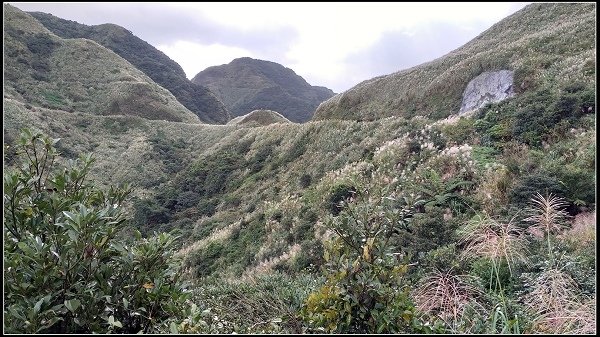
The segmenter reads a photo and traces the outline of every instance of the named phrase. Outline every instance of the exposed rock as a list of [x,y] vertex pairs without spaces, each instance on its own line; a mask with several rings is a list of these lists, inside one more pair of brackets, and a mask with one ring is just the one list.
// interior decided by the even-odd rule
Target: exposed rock
[[501,71],[485,72],[476,77],[469,82],[464,92],[461,106],[459,114],[476,109],[480,108],[487,103],[492,103],[501,101],[514,95],[513,86],[513,71],[507,70],[499,70]]

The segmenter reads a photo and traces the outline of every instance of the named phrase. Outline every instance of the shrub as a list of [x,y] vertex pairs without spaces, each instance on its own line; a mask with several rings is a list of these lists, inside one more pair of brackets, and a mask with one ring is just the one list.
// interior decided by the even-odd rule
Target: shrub
[[4,327],[8,333],[61,333],[152,332],[164,319],[177,315],[187,295],[184,291],[177,260],[173,259],[175,237],[164,233],[144,240],[137,231],[134,239],[123,240],[127,220],[122,205],[131,190],[123,187],[100,190],[87,181],[86,177],[94,160],[89,156],[83,156],[77,161],[69,161],[65,168],[55,168],[57,153],[53,146],[58,141],[24,130],[19,141],[19,153],[28,159],[22,169],[4,175],[4,253],[5,309]]
[[304,173],[299,179],[299,186],[302,188],[306,188],[311,185],[312,178],[310,174]]
[[523,205],[527,204],[531,197],[536,193],[545,194],[549,194],[551,193],[560,196],[564,196],[566,191],[563,184],[553,177],[542,174],[531,174],[523,177],[510,192],[510,201],[517,205]]
[[356,191],[355,187],[344,183],[340,183],[333,186],[327,200],[328,208],[329,212],[334,215],[338,215],[343,208],[342,202],[350,198],[354,195]]
[[309,295],[304,304],[301,314],[305,321],[314,329],[331,333],[404,333],[418,331],[423,327],[417,318],[405,284],[401,283],[409,266],[401,261],[399,249],[392,244],[392,239],[401,227],[407,227],[413,206],[390,198],[370,196],[367,191],[357,195],[358,200],[347,205],[342,209],[337,217],[329,217],[326,226],[337,235],[326,243],[324,258],[326,263],[323,270],[326,278],[325,284]]

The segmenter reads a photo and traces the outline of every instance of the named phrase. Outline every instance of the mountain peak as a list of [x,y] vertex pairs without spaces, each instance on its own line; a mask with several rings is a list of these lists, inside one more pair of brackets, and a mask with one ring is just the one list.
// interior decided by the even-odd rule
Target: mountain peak
[[245,57],[233,59],[229,64],[210,67],[197,74],[191,82],[206,86],[220,99],[230,111],[233,116],[241,116],[257,109],[264,109],[280,111],[283,116],[294,122],[305,122],[311,119],[316,107],[323,101],[334,95],[332,90],[322,87],[312,86],[291,69],[275,62]]

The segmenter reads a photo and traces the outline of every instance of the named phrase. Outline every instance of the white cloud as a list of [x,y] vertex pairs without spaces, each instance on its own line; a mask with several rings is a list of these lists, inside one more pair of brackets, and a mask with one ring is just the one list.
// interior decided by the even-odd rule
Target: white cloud
[[241,48],[216,44],[204,45],[196,43],[184,41],[176,41],[175,43],[155,46],[165,54],[175,60],[181,65],[188,78],[191,79],[199,72],[211,66],[224,64],[236,58],[245,56],[252,57],[256,57],[249,51]]

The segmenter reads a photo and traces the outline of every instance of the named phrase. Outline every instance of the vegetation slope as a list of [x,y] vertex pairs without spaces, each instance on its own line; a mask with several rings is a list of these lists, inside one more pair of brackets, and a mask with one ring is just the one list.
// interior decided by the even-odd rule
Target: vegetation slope
[[172,94],[158,85],[131,64],[105,48],[90,40],[84,39],[61,39],[49,31],[31,16],[5,3],[4,8],[4,98],[26,103],[29,109],[39,106],[73,112],[76,111],[101,115],[136,115],[144,118],[199,123],[198,117],[180,104]]
[[270,110],[255,110],[243,116],[236,117],[227,123],[230,125],[248,125],[252,126],[261,125],[263,126],[275,123],[289,123],[290,121],[277,112]]
[[[411,73],[429,72],[433,79],[451,73],[458,78],[489,69],[462,60],[500,54],[512,59],[505,46],[534,49],[516,55],[524,67],[518,81],[520,90],[512,99],[486,106],[468,117],[441,119],[457,112],[468,76],[459,90],[438,84],[440,91],[420,99],[421,104],[440,104],[436,114],[424,108],[406,116],[378,104],[391,79],[374,79],[368,93],[375,103],[369,108],[363,104],[358,119],[325,118],[303,124],[283,123],[247,128],[167,122],[131,116],[99,116],[43,108],[28,110],[25,102],[5,99],[5,144],[15,143],[11,131],[32,125],[55,137],[64,138],[56,145],[67,155],[93,151],[101,169],[89,173],[101,184],[131,182],[135,191],[129,207],[132,224],[145,233],[175,229],[183,233],[179,254],[194,287],[194,302],[215,315],[202,316],[196,311],[175,327],[186,331],[233,332],[420,332],[489,333],[512,332],[595,332],[594,304],[595,300],[595,121],[595,6],[588,4],[532,4],[508,18],[465,46],[472,46],[493,31],[498,40],[488,50],[466,53],[456,63],[433,69],[431,62],[411,69]],[[406,77],[404,86],[419,88],[422,77]],[[4,160],[14,166],[14,155],[8,147]],[[386,223],[393,229],[376,230],[369,226]],[[453,289],[460,291],[446,296],[434,289]],[[549,294],[543,289],[562,289]],[[521,43],[539,41],[539,46]]]
[[339,119],[370,120],[390,116],[401,116],[407,118],[417,115],[426,116],[436,119],[443,118],[459,111],[463,91],[470,80],[485,71],[506,69],[515,71],[514,90],[519,94],[550,83],[556,87],[569,81],[577,74],[582,82],[593,81],[595,66],[595,46],[594,37],[596,8],[595,4],[555,4],[551,5],[539,3],[517,12],[496,24],[465,45],[433,61],[388,75],[367,80],[321,104],[315,113],[314,119]]

